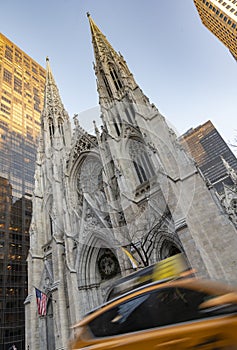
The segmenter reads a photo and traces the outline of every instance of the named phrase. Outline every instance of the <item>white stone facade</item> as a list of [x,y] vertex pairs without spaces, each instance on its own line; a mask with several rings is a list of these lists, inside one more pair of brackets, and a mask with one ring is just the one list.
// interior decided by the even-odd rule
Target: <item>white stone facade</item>
[[[200,275],[229,282],[237,279],[237,238],[235,226],[223,212],[194,164],[181,147],[173,130],[168,127],[165,119],[137,85],[124,60],[111,46],[89,16],[95,54],[95,68],[103,125],[101,133],[95,125],[95,136],[90,135],[80,127],[77,116],[74,116],[74,129],[72,133],[69,118],[63,106],[48,61],[44,109],[42,115],[42,129],[37,156],[33,205],[33,215],[30,233],[30,247],[28,259],[28,296],[25,302],[26,312],[26,349],[35,350],[69,349],[70,327],[83,317],[86,312],[103,302],[114,280],[131,272],[132,266],[122,246],[132,253],[139,267],[144,267],[178,252],[184,252],[190,264]],[[38,316],[34,290],[35,286],[49,296],[47,316]]]

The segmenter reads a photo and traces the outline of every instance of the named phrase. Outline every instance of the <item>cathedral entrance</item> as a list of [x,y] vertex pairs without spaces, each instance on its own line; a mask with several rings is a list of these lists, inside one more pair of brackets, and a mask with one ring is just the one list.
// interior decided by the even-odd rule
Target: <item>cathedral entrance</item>
[[164,240],[163,244],[162,244],[160,252],[160,256],[161,260],[165,259],[171,256],[182,253],[182,252],[177,246],[174,242],[168,240]]

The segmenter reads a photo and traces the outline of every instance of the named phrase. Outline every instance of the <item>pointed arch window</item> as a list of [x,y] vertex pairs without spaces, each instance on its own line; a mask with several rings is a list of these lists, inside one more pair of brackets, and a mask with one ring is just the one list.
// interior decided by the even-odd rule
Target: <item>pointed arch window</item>
[[112,77],[113,82],[117,91],[121,90],[123,86],[120,79],[119,78],[117,73],[113,66],[110,66],[109,68],[111,77]]
[[133,164],[137,178],[140,183],[141,184],[147,181],[152,177],[155,176],[155,172],[154,167],[150,158],[146,151],[145,147],[143,143],[137,140],[132,140],[130,141],[129,150],[129,154],[133,163]]
[[112,99],[113,95],[111,89],[106,76],[103,70],[100,71],[101,75],[102,78],[108,94],[110,98],[111,97]]
[[51,118],[48,119],[49,131],[51,143],[52,145],[52,141],[54,134],[54,126],[53,119]]
[[136,161],[133,161],[133,164],[135,169],[140,183],[142,183],[148,181],[148,178],[144,168]]
[[58,127],[60,135],[62,136],[64,145],[65,145],[64,131],[63,126],[63,120],[64,119],[60,118],[58,120]]

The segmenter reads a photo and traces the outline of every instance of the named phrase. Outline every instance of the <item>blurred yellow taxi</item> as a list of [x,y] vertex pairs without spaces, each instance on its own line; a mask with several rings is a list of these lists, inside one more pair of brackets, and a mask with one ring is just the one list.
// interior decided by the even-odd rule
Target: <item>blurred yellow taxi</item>
[[71,349],[104,350],[110,349],[117,350],[169,350],[173,349],[178,350],[188,349],[203,350],[237,350],[237,289],[212,281],[207,281],[196,278],[178,278],[170,280],[154,281],[126,292],[107,302],[86,316],[83,320],[73,327],[75,334]]

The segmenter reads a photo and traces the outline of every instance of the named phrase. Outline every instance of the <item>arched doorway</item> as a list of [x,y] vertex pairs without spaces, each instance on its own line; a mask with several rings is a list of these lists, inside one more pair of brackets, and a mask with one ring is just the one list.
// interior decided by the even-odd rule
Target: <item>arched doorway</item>
[[162,244],[160,250],[160,260],[162,260],[174,255],[182,253],[181,249],[176,244],[176,243],[167,239],[165,239]]

